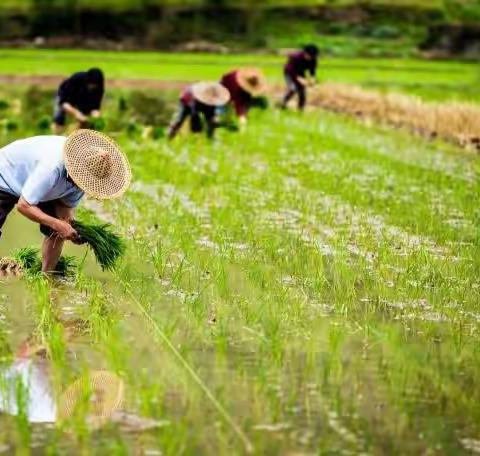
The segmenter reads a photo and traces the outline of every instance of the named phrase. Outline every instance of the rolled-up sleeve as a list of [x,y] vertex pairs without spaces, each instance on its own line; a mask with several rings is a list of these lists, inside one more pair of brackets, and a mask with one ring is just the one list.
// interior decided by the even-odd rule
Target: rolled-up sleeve
[[44,166],[38,165],[28,178],[25,183],[22,189],[21,195],[30,205],[37,205],[45,199],[46,195],[48,195],[58,182],[60,175],[58,169],[50,169]]
[[79,204],[84,195],[84,193],[79,190],[77,191],[73,191],[67,195],[66,195],[61,198],[61,202],[66,206],[72,208],[76,208]]

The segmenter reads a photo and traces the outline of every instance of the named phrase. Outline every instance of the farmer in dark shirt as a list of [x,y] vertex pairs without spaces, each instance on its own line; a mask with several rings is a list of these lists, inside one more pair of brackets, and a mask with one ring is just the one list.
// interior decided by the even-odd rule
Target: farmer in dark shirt
[[245,124],[247,119],[248,112],[252,105],[255,98],[260,96],[264,93],[266,85],[265,78],[261,71],[255,68],[244,68],[232,71],[224,75],[221,80],[221,84],[227,88],[230,93],[231,99],[235,112],[238,117],[241,124]]
[[306,103],[306,89],[308,82],[307,71],[312,79],[316,77],[317,59],[319,51],[317,45],[309,44],[301,51],[290,54],[287,63],[284,68],[284,74],[287,85],[287,89],[280,107],[285,108],[290,99],[296,94],[298,97],[298,109],[303,110]]
[[169,128],[168,135],[168,139],[173,139],[176,135],[186,120],[190,117],[190,129],[192,133],[198,133],[203,131],[203,123],[206,123],[207,136],[211,139],[217,126],[216,118],[217,110],[227,104],[230,98],[228,90],[219,83],[200,82],[187,87],[181,94],[180,99],[179,108]]
[[59,87],[56,97],[53,128],[54,132],[59,133],[65,127],[67,114],[72,115],[78,122],[80,127],[85,127],[88,123],[88,116],[97,117],[100,115],[100,108],[104,92],[104,76],[101,70],[93,68],[85,72],[79,72],[74,74],[69,78],[63,81]]

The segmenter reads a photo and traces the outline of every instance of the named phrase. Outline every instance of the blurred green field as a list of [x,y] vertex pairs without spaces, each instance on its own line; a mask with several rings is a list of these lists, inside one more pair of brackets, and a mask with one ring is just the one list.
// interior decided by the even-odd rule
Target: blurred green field
[[[75,7],[102,8],[116,8],[120,9],[134,7],[139,3],[134,0],[78,0]],[[405,6],[413,6],[433,8],[443,8],[446,2],[442,0],[369,0],[373,4],[383,4]],[[268,7],[273,6],[303,6],[332,4],[332,2],[327,0],[263,0],[254,2],[257,5]],[[151,0],[148,4],[155,5],[180,5],[184,6],[207,5],[215,5],[214,1],[209,2],[204,0]],[[36,3],[35,0],[5,0],[0,4],[0,8],[17,8],[24,9],[33,7]],[[243,3],[247,6],[252,6],[253,2],[247,0],[239,1],[228,0],[218,2],[218,4],[231,5],[238,5]],[[359,2],[353,0],[341,0],[335,2],[335,5],[351,5]],[[49,4],[56,5],[65,5],[65,1],[59,0],[54,0]]]
[[[286,57],[261,54],[242,54],[226,55],[141,52],[90,51],[82,50],[36,50],[0,49],[0,58],[2,62],[0,74],[33,76],[50,75],[59,75],[66,76],[75,71],[83,70],[92,66],[100,66],[105,72],[108,78],[131,79],[139,78],[171,81],[218,80],[221,75],[235,67],[252,65],[261,67],[271,82],[282,83],[282,66]],[[478,89],[480,78],[480,69],[477,64],[452,61],[434,61],[407,59],[323,58],[320,63],[319,80],[325,81],[352,83],[383,90],[396,90],[416,94],[429,99],[456,99],[476,101],[480,100]]]

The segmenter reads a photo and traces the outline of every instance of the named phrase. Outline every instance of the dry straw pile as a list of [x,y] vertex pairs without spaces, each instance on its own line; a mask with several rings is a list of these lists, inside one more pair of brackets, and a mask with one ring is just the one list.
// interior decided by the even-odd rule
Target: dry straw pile
[[399,94],[384,94],[374,91],[365,90],[357,86],[330,83],[321,85],[312,91],[311,101],[313,105],[326,109],[355,115],[365,119],[376,121],[399,127],[405,128],[432,138],[441,138],[465,147],[469,147],[480,150],[480,108],[472,104],[456,102],[439,103],[423,101],[417,97]]

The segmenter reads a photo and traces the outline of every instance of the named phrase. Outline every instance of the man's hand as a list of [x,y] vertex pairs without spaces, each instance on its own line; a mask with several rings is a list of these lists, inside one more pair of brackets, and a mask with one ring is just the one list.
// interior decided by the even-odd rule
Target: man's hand
[[100,111],[98,110],[94,110],[90,113],[91,117],[96,118],[100,117]]
[[77,232],[68,222],[61,220],[56,220],[52,227],[58,234],[62,239],[69,240],[73,242],[80,242],[79,236]]
[[88,117],[84,115],[84,114],[79,111],[78,110],[75,114],[75,116],[76,120],[82,123],[84,123],[88,121]]
[[67,102],[66,102],[62,104],[62,106],[65,110],[67,112],[73,116],[77,121],[81,122],[85,122],[89,119],[82,112],[69,103]]
[[298,83],[305,87],[305,85],[306,87],[308,82],[306,78],[299,76],[297,78]]

